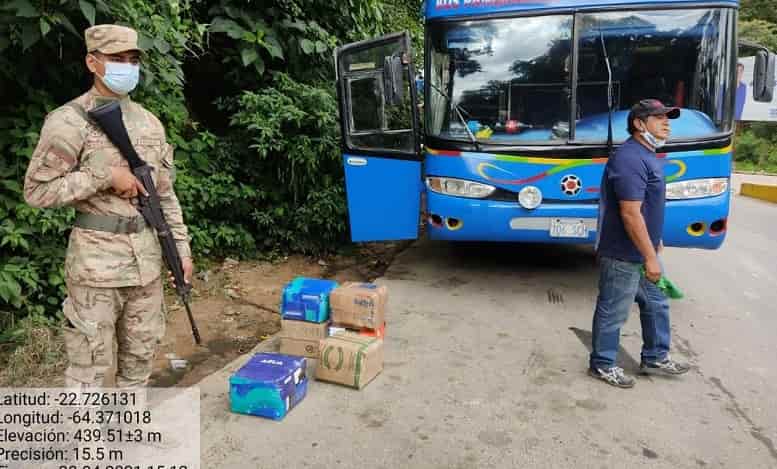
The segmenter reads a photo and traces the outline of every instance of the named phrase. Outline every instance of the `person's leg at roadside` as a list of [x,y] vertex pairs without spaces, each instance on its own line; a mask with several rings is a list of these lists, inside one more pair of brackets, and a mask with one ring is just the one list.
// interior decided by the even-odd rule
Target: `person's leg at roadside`
[[152,371],[154,357],[159,342],[164,335],[166,324],[162,308],[163,296],[161,277],[145,286],[139,287],[129,287],[121,290],[126,302],[124,310],[117,323],[116,328],[118,344],[118,361],[116,381],[118,387],[125,388],[146,386]]
[[71,388],[104,387],[106,374],[112,369],[115,324],[118,313],[122,308],[121,299],[116,288],[99,288],[67,283],[68,295],[63,305],[63,313],[69,322],[63,330],[63,334],[69,365],[65,373],[65,386]]
[[[126,301],[124,310],[117,323],[118,358],[116,379],[118,387],[128,389],[135,397],[135,401],[129,410],[143,413],[151,408],[150,396],[146,387],[152,372],[154,359],[160,341],[164,335],[166,327],[166,320],[162,305],[164,300],[162,282],[162,276],[144,286],[122,289],[122,294]],[[136,442],[142,445],[161,449],[174,447],[180,444],[179,440],[169,432],[164,422],[153,422],[141,425],[145,432],[163,434],[162,440],[144,440]],[[133,429],[139,427],[133,423],[126,423],[118,428]]]
[[670,375],[679,375],[687,372],[690,368],[687,364],[674,361],[669,354],[671,342],[671,330],[669,301],[662,291],[653,283],[643,277],[640,281],[636,299],[640,309],[640,318],[642,327],[643,345],[641,356],[640,373],[645,374],[658,373]]
[[639,286],[639,264],[631,263],[603,257],[600,261],[599,293],[593,319],[592,334],[592,350],[589,363],[589,373],[594,377],[618,387],[630,387],[634,386],[634,380],[624,374],[622,369],[616,366],[617,353],[619,348],[620,332],[627,319]]
[[[117,288],[103,288],[78,285],[67,282],[68,295],[63,305],[63,313],[67,322],[62,331],[68,358],[68,366],[65,372],[65,387],[77,390],[92,389],[106,386],[106,375],[113,370],[114,361],[115,325],[116,319],[124,304]],[[72,434],[84,428],[83,423],[72,419],[65,419],[65,428]],[[81,412],[95,408],[83,402],[79,402],[74,406],[68,407],[68,412]],[[75,441],[65,442],[61,448],[69,452],[77,446]],[[91,441],[91,449],[94,450],[103,444]]]

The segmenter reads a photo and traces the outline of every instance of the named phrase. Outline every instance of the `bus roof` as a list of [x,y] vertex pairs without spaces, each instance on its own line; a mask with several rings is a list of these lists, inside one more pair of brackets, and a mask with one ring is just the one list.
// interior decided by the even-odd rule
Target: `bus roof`
[[425,0],[425,14],[427,20],[445,18],[450,18],[472,16],[484,16],[497,14],[542,11],[552,12],[556,10],[579,10],[603,8],[649,6],[653,7],[721,5],[736,7],[740,4],[738,0],[720,0],[714,1],[692,0]]

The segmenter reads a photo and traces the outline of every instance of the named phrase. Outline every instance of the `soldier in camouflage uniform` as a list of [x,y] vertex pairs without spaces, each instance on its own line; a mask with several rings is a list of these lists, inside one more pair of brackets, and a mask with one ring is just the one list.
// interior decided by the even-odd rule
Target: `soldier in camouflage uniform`
[[34,207],[73,206],[78,214],[70,236],[65,265],[68,296],[63,305],[63,312],[68,321],[64,334],[69,363],[65,378],[67,387],[90,387],[103,385],[106,373],[113,367],[114,343],[118,348],[116,385],[120,387],[145,386],[151,373],[155,350],[165,331],[163,305],[161,249],[154,230],[148,226],[137,210],[137,194],[145,190],[129,169],[127,162],[103,132],[88,120],[85,111],[109,100],[119,100],[126,128],[138,155],[154,168],[153,175],[163,209],[182,259],[187,283],[192,275],[192,262],[187,232],[179,202],[173,190],[173,149],[167,142],[163,126],[153,114],[129,98],[128,94],[136,84],[140,58],[136,30],[114,25],[98,25],[85,30],[87,51],[86,66],[95,75],[93,89],[50,113],[46,119],[25,177],[25,200]]

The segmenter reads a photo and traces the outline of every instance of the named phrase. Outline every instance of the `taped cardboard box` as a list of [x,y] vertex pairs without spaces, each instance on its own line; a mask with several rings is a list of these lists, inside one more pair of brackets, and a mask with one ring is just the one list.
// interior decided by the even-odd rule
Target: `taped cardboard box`
[[321,339],[326,338],[329,334],[329,322],[317,323],[281,319],[282,327],[280,333],[280,352],[284,354],[300,356],[317,359],[319,356],[319,343]]
[[330,305],[332,321],[336,323],[357,329],[365,328],[372,329],[379,329],[385,322],[385,310],[388,298],[387,287],[368,283],[348,282],[330,292]]
[[373,337],[369,337],[347,332],[339,332],[334,335],[322,340],[319,347],[320,357],[316,371],[316,379],[346,385],[357,389],[361,389],[374,379],[383,370],[383,340]]
[[308,384],[306,375],[307,363],[305,358],[272,353],[256,353],[249,361],[230,377],[229,384],[230,407],[233,412],[264,417],[276,420],[280,420],[306,396]]
[[295,356],[317,359],[319,356],[319,346],[320,340],[299,340],[290,338],[280,337],[280,353]]
[[290,338],[300,340],[313,340],[317,342],[321,339],[326,338],[329,334],[328,326],[330,326],[329,322],[316,323],[304,321],[281,319],[281,330],[279,336],[282,338]]
[[298,277],[286,285],[283,292],[281,302],[281,315],[283,319],[287,319],[320,323],[329,319],[330,313],[329,297],[332,290],[339,285],[335,281]]

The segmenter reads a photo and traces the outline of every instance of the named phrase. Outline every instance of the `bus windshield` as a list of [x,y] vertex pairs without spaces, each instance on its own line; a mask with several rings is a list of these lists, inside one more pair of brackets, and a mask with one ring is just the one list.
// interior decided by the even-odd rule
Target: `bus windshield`
[[426,104],[427,134],[449,140],[470,140],[473,136],[482,143],[533,145],[569,143],[598,143],[606,141],[608,121],[608,72],[604,56],[603,42],[609,56],[613,83],[613,129],[616,142],[627,139],[626,116],[631,105],[641,99],[653,97],[682,108],[681,118],[673,122],[672,141],[684,141],[708,137],[730,131],[733,109],[735,68],[734,10],[721,8],[587,13],[430,24],[429,29],[430,50],[428,57],[429,98]]

